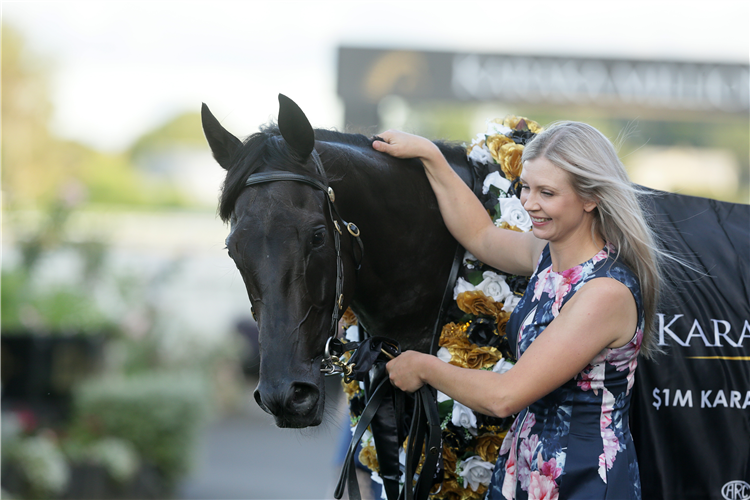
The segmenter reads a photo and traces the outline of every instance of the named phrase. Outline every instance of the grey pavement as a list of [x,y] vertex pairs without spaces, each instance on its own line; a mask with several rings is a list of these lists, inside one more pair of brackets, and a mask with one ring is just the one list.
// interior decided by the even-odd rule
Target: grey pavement
[[[340,468],[336,458],[348,425],[345,421],[346,412],[339,397],[326,407],[326,420],[318,427],[299,430],[276,428],[272,417],[264,413],[256,404],[248,391],[247,403],[238,413],[221,417],[209,424],[200,437],[194,471],[179,485],[176,497],[181,500],[278,499],[291,500],[298,499],[333,500],[333,490]],[[327,394],[337,393],[334,380],[329,380]]]

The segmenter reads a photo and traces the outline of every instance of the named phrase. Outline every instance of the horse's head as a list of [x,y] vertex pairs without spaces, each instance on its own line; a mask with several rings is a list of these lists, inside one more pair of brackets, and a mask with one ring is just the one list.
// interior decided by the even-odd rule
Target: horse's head
[[[226,242],[228,251],[242,275],[260,331],[260,377],[254,398],[266,412],[273,414],[279,427],[305,427],[321,424],[324,406],[323,376],[320,369],[325,343],[332,330],[332,312],[336,306],[337,253],[334,235],[336,229],[329,214],[327,194],[314,183],[328,184],[317,169],[312,157],[315,144],[314,132],[303,112],[289,99],[280,95],[278,130],[270,128],[249,137],[244,143],[223,128],[204,104],[202,111],[203,128],[214,157],[227,172],[220,203],[220,216],[232,224]],[[286,179],[264,180],[257,184],[247,185],[250,176],[257,180],[259,174],[282,171],[292,173],[314,180],[310,183]],[[353,273],[351,259],[342,262],[346,270]],[[345,284],[343,292],[347,299],[351,294],[351,284]]]

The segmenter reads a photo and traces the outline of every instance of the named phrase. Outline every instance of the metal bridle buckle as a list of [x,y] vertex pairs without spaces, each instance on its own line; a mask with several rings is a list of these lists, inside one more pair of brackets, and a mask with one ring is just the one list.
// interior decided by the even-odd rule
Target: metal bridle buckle
[[326,343],[323,359],[321,361],[321,371],[327,376],[342,374],[346,377],[350,376],[353,370],[354,366],[347,363],[341,359],[344,351],[342,347],[343,343],[339,340],[331,336]]
[[360,231],[357,225],[349,221],[349,223],[347,223],[347,228],[350,234],[355,237],[359,237],[360,235]]

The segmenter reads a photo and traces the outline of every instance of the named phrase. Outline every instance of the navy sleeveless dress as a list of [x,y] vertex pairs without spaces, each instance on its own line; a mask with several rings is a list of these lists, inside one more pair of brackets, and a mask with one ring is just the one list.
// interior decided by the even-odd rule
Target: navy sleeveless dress
[[525,294],[513,312],[506,329],[511,347],[519,358],[534,340],[557,315],[574,293],[590,280],[602,277],[614,278],[627,286],[634,296],[639,317],[637,329],[632,340],[623,347],[603,350],[582,372],[559,388],[529,406],[520,413],[504,440],[487,495],[488,499],[546,500],[563,499],[640,499],[640,481],[637,461],[629,426],[629,409],[636,366],[642,338],[644,321],[639,281],[633,272],[616,258],[614,246],[609,244],[590,260],[578,266],[559,273],[553,272],[549,246],[545,247]]

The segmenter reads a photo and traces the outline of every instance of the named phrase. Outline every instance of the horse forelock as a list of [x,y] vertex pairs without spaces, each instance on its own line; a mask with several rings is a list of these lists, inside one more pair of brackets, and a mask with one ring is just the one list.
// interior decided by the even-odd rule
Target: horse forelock
[[224,222],[230,221],[237,200],[244,189],[247,178],[254,173],[266,171],[288,171],[306,175],[320,181],[323,180],[315,170],[305,165],[306,160],[301,160],[291,149],[282,138],[276,126],[268,125],[259,132],[249,136],[237,150],[232,158],[232,165],[227,173],[222,189],[219,202],[219,215]]

